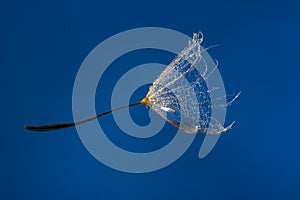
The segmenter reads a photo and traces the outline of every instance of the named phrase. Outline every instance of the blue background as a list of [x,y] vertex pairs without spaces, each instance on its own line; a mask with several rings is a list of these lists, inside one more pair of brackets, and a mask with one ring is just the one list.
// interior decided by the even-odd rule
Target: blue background
[[[298,82],[299,66],[300,4],[287,1],[157,1],[116,2],[86,1],[15,1],[0,2],[0,22],[1,26],[0,39],[1,93],[0,184],[0,199],[110,199],[114,198],[135,199],[292,199],[300,199],[299,127],[299,95]],[[93,48],[108,37],[125,30],[145,26],[154,26],[170,28],[188,34],[201,30],[205,36],[204,46],[222,44],[209,53],[220,62],[220,71],[229,94],[242,90],[242,95],[228,111],[227,121],[237,120],[237,124],[229,132],[222,135],[216,146],[208,156],[199,160],[197,155],[203,136],[199,134],[189,149],[179,160],[162,170],[145,174],[130,174],[117,171],[107,167],[92,157],[83,146],[74,128],[50,133],[36,133],[23,130],[25,124],[39,124],[72,120],[72,91],[74,79],[82,61]],[[109,95],[100,97],[98,111],[109,110]],[[131,114],[143,119],[145,113],[144,108],[131,108]],[[168,63],[171,56],[158,56],[158,61]],[[107,122],[113,133],[118,132],[113,122]],[[146,63],[145,56],[133,58]],[[142,88],[136,92],[141,94],[146,92]],[[147,123],[147,115],[144,122],[136,123]],[[120,139],[118,142],[126,146]],[[111,85],[108,78],[107,86]]]

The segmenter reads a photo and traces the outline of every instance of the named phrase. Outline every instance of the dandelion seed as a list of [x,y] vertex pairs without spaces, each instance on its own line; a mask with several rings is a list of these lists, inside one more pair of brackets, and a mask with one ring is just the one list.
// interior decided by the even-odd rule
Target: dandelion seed
[[[192,40],[190,40],[188,46],[181,51],[174,60],[170,63],[153,83],[150,87],[146,97],[139,102],[111,110],[90,118],[75,122],[53,124],[37,126],[25,126],[25,128],[34,131],[47,131],[60,129],[82,124],[91,121],[115,111],[134,106],[141,105],[145,105],[154,111],[173,125],[188,133],[199,133],[216,134],[226,131],[231,128],[234,122],[225,127],[215,119],[211,118],[211,107],[225,107],[231,105],[238,97],[240,93],[237,95],[230,101],[224,105],[211,105],[210,93],[219,88],[215,87],[209,91],[206,85],[206,80],[213,74],[217,67],[218,62],[212,71],[208,72],[208,68],[206,62],[202,56],[203,52],[210,48],[202,49],[200,46],[203,40],[203,36],[200,32],[198,34],[194,34]],[[203,72],[199,72],[195,66],[200,63],[203,65]]]

